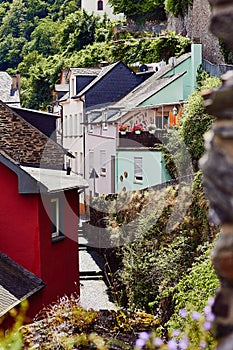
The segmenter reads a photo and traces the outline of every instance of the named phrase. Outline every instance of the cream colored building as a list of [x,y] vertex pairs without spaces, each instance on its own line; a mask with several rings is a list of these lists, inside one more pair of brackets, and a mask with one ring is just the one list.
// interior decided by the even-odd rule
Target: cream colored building
[[112,8],[108,2],[108,0],[81,0],[81,9],[86,11],[89,13],[93,13],[96,15],[102,16],[106,13],[107,16],[112,20],[120,20],[124,19],[124,17],[123,13],[118,14],[114,15],[113,13],[113,9]]

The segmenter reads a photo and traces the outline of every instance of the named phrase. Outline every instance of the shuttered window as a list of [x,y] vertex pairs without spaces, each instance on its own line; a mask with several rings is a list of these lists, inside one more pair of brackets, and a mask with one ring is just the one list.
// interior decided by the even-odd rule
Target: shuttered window
[[143,181],[143,174],[142,165],[143,167],[142,161],[142,157],[134,157],[134,181],[137,183],[142,183]]
[[100,175],[102,176],[106,176],[106,151],[104,150],[100,150]]

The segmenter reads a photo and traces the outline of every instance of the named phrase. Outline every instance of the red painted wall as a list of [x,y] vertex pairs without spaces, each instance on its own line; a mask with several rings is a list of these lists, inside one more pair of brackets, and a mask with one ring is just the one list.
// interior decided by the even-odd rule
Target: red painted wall
[[38,195],[20,195],[18,192],[18,178],[16,174],[0,162],[0,192],[1,196],[0,217],[0,250],[22,266],[41,278],[40,263],[39,229],[38,218]]
[[[41,275],[42,279],[47,285],[42,294],[42,301],[45,306],[65,294],[69,295],[74,292],[79,293],[79,277],[78,254],[78,244],[77,240],[78,232],[78,196],[76,190],[71,190],[65,194],[43,195],[40,201],[39,210],[39,216],[41,236],[40,240],[41,248]],[[50,202],[51,198],[56,198],[59,197],[62,209],[61,218],[63,222],[63,233],[65,234],[65,238],[61,241],[53,242],[51,236],[51,222],[49,218]]]
[[38,194],[30,195],[20,195],[18,192],[18,179],[16,174],[0,162],[0,191],[1,195],[0,218],[0,250],[21,265],[42,279],[46,287],[28,300],[30,307],[28,315],[32,317],[43,307],[54,301],[65,294],[68,295],[74,292],[79,293],[79,277],[78,254],[78,199],[77,190],[71,190],[59,195],[61,200],[64,204],[62,209],[63,225],[65,235],[65,239],[58,242],[52,242],[51,235],[51,222],[47,213],[46,208],[52,196],[46,195],[42,197]]

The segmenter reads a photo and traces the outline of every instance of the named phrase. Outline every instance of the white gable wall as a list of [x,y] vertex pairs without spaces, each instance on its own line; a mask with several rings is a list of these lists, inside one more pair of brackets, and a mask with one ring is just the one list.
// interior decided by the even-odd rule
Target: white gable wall
[[103,4],[102,3],[103,10],[98,10],[98,4],[99,0],[82,0],[81,3],[81,9],[86,11],[89,13],[93,13],[96,15],[102,16],[106,13],[108,17],[112,20],[116,20],[117,19],[122,20],[124,17],[123,13],[115,15],[114,16],[112,7],[110,5],[107,0],[101,0]]

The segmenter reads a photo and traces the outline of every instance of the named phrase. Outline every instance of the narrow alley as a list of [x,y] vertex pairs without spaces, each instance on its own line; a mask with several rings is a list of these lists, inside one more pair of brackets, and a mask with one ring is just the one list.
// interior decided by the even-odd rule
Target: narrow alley
[[89,247],[83,231],[82,222],[79,227],[79,260],[80,282],[80,302],[82,306],[86,309],[92,308],[96,310],[104,309],[113,310],[117,310],[117,306],[112,302],[110,300],[107,291],[108,288],[104,280],[103,271],[104,266],[104,262],[101,256],[91,247]]

